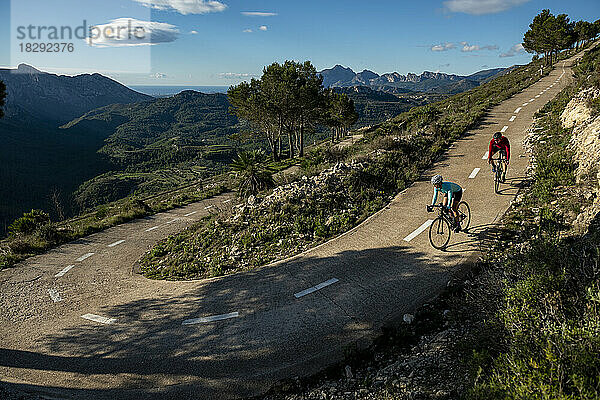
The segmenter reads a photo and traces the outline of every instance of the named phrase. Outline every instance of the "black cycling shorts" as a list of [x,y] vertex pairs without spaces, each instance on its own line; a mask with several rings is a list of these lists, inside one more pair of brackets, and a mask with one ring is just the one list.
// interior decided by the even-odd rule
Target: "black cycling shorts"
[[463,191],[461,190],[459,192],[455,192],[453,193],[453,197],[452,204],[449,206],[451,207],[455,204],[459,204],[462,199]]

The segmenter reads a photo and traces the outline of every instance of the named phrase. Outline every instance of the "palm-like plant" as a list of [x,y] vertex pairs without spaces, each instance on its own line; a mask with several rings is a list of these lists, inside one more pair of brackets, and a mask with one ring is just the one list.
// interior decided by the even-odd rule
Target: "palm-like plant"
[[271,170],[265,165],[266,157],[264,151],[260,150],[253,150],[240,152],[235,160],[231,163],[232,169],[239,179],[238,193],[240,197],[248,198],[253,195],[257,195],[261,191],[274,186],[274,181]]

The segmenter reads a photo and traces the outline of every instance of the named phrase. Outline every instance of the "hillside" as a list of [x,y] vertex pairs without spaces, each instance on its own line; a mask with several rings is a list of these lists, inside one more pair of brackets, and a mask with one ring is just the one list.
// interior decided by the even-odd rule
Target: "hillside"
[[[113,80],[98,74],[71,76],[63,76],[42,72],[26,65],[21,65],[16,69],[0,69],[0,78],[7,86],[5,117],[0,122],[0,158],[4,166],[0,170],[0,236],[4,233],[7,224],[25,211],[35,208],[47,208],[55,217],[61,213],[70,214],[73,209],[69,195],[83,182],[107,170],[109,166],[97,150],[102,147],[105,137],[102,132],[73,131],[68,133],[57,129],[60,125],[95,108],[115,103],[127,103],[145,101],[151,98],[131,90]],[[49,199],[54,193],[60,200],[60,213],[56,208],[56,203]]]
[[359,115],[358,126],[365,126],[377,124],[394,117],[404,112],[409,110],[413,107],[420,106],[443,99],[446,96],[433,93],[426,94],[417,93],[403,89],[384,91],[365,86],[354,86],[350,87],[335,87],[334,90],[339,93],[345,94],[354,101],[356,109]]
[[[186,91],[174,96],[125,106],[117,105],[103,107],[89,112],[60,127],[68,134],[72,131],[86,131],[107,138],[103,147],[99,150],[112,164],[112,170],[84,183],[75,194],[76,201],[85,209],[133,194],[147,194],[170,189],[182,184],[225,171],[238,150],[264,146],[262,139],[252,137],[245,126],[229,113],[230,104],[225,94],[205,94],[193,91]],[[337,92],[346,94],[354,100],[360,118],[357,126],[365,126],[382,122],[412,108],[442,98],[434,95],[419,95],[402,97],[364,87],[356,88],[336,88]],[[327,134],[324,128],[317,126],[317,131],[309,135],[308,143]]]
[[[229,114],[229,103],[225,94],[205,94],[193,91],[186,91],[172,97],[162,98],[126,106],[114,105],[93,110],[61,127],[65,133],[85,130],[107,138],[99,151],[112,163],[111,171],[84,183],[75,194],[78,205],[87,208],[124,197],[135,193],[153,193],[157,191],[170,189],[179,185],[223,171],[242,144],[232,138],[244,128],[233,115]],[[259,145],[258,141],[250,140],[244,147]]]
[[40,123],[57,126],[81,115],[93,109],[115,103],[130,103],[143,101],[151,99],[151,97],[134,91],[115,81],[99,74],[86,74],[74,76],[59,75],[43,72],[22,63],[17,69],[0,69],[0,79],[6,84],[7,92],[5,111],[5,118],[0,124],[11,123],[21,125],[35,125]]

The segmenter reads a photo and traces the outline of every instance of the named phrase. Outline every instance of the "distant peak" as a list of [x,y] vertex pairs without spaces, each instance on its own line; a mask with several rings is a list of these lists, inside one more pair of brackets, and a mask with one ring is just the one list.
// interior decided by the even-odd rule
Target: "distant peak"
[[343,65],[337,64],[331,70],[337,71],[338,70],[350,71],[354,72],[353,71],[351,68],[342,66]]
[[17,69],[17,72],[19,73],[38,74],[42,72],[38,70],[37,69],[29,65],[25,64],[20,64]]

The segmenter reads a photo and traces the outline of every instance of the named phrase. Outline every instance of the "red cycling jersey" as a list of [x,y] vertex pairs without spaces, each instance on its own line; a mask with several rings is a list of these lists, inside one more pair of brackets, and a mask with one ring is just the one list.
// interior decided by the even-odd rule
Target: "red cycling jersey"
[[507,160],[510,160],[510,144],[508,139],[504,136],[502,136],[502,138],[496,143],[494,139],[491,140],[489,146],[488,160],[492,160],[491,159],[495,152],[499,151],[500,150],[505,150]]

